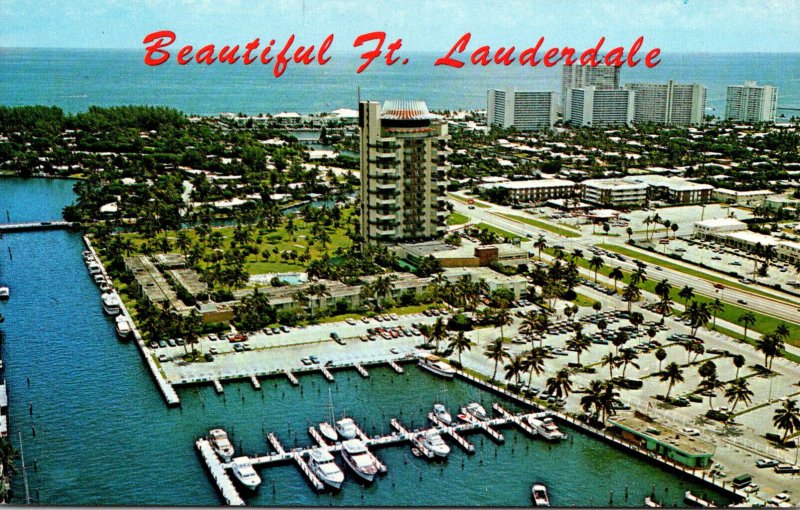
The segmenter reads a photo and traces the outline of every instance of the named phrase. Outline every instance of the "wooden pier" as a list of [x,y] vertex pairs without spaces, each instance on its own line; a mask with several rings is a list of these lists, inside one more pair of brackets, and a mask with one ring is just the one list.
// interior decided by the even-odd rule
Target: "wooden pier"
[[196,447],[201,456],[219,491],[227,504],[233,506],[244,506],[245,502],[240,496],[235,486],[229,477],[224,467],[220,462],[209,442],[205,439],[200,439],[196,441]]
[[280,455],[285,455],[285,450],[280,442],[274,433],[269,433],[267,436],[268,441],[276,452]]
[[256,375],[251,375],[250,380],[255,390],[261,390],[261,385]]
[[389,366],[395,370],[398,374],[402,374],[404,373],[404,369],[398,364],[393,360],[389,360],[388,362]]
[[366,378],[369,377],[369,373],[367,371],[360,363],[355,363],[355,365],[354,365],[356,369],[362,377]]
[[329,445],[323,436],[319,433],[315,427],[309,427],[308,432],[317,443],[321,447],[328,447]]
[[448,435],[464,450],[470,454],[475,454],[475,446],[468,441],[450,426],[444,423],[436,417],[433,413],[429,413],[428,417],[440,430],[442,432]]
[[221,383],[218,379],[214,379],[213,382],[215,389],[218,394],[220,394],[224,393],[224,389]]
[[335,379],[333,375],[328,369],[327,367],[321,365],[320,369],[325,378],[330,382],[335,382]]
[[289,370],[288,369],[284,371],[284,372],[289,380],[293,385],[299,385],[299,382],[295,375]]
[[[499,413],[503,418],[506,418],[512,421],[525,432],[530,436],[536,436],[537,432],[527,423],[521,418],[513,415],[502,407],[499,403],[494,403],[492,407],[495,411]],[[545,415],[548,413],[538,413]]]
[[299,453],[293,452],[292,456],[295,462],[298,466],[301,471],[306,477],[313,487],[318,491],[324,490],[324,485],[312,471],[303,458]]

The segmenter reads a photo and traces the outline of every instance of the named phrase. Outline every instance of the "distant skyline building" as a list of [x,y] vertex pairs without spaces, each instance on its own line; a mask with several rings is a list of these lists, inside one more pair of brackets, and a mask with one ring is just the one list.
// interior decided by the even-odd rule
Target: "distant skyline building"
[[598,89],[593,86],[581,88],[568,89],[565,105],[564,116],[564,122],[576,127],[590,127],[631,126],[633,119],[635,94],[632,90],[624,89]]
[[553,126],[556,120],[556,98],[554,92],[546,91],[518,91],[510,87],[510,89],[492,89],[487,92],[487,122],[489,126],[507,128],[512,126],[521,131],[549,129]]
[[768,85],[758,86],[755,81],[745,81],[743,85],[731,85],[727,87],[725,119],[746,122],[775,122],[776,115],[778,88]]
[[361,232],[366,241],[381,244],[393,244],[433,239],[443,236],[446,231],[447,210],[445,200],[445,190],[449,134],[447,124],[441,121],[439,116],[429,113],[425,101],[387,101],[381,106],[378,102],[362,101],[359,105],[360,147],[361,159]]
[[634,123],[672,124],[677,125],[702,125],[704,121],[706,104],[707,90],[705,86],[699,83],[691,84],[677,84],[671,80],[665,83],[627,83],[624,88],[635,92],[634,101]]

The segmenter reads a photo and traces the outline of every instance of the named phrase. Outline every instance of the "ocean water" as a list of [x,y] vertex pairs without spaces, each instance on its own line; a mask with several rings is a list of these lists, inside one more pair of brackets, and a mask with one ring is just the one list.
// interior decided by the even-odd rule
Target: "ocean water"
[[[102,314],[97,288],[89,278],[80,254],[83,249],[80,234],[61,231],[8,234],[0,243],[0,281],[11,286],[12,300],[0,303],[0,313],[5,314],[4,375],[9,388],[11,435],[14,445],[23,446],[32,501],[52,505],[215,505],[221,502],[194,449],[194,440],[212,428],[223,427],[231,433],[236,450],[248,454],[267,453],[266,433],[274,431],[286,446],[309,445],[308,426],[328,418],[327,404],[332,400],[337,415],[345,413],[355,418],[369,434],[388,432],[391,416],[412,427],[422,425],[433,402],[444,401],[452,410],[474,399],[488,407],[499,398],[460,381],[446,382],[411,366],[402,376],[388,368],[372,369],[370,379],[363,379],[354,371],[336,372],[336,384],[330,384],[320,375],[301,376],[301,387],[293,387],[284,378],[262,380],[263,391],[255,391],[248,383],[226,384],[224,396],[216,395],[211,385],[178,390],[184,405],[178,409],[167,409],[133,344],[117,340],[111,320]],[[573,430],[570,439],[556,446],[530,439],[511,429],[505,429],[506,445],[497,446],[487,437],[471,436],[479,452],[469,457],[454,445],[448,462],[433,465],[412,457],[408,446],[386,447],[375,452],[388,467],[388,474],[367,487],[354,482],[351,476],[338,494],[316,494],[293,465],[262,469],[263,484],[257,494],[246,497],[250,505],[473,505],[528,506],[532,481],[547,483],[553,505],[607,505],[612,495],[614,506],[639,506],[651,491],[670,505],[683,506],[682,493],[689,489],[724,502],[722,496]],[[59,218],[61,208],[73,200],[71,181],[32,179],[0,179],[0,212],[8,210],[12,219],[54,220]],[[14,503],[25,502],[22,473],[14,478]]]
[[[442,54],[424,53],[408,54],[409,65],[382,66],[373,65],[362,74],[355,74],[361,60],[357,54],[334,54],[326,66],[290,66],[281,78],[273,78],[271,67],[259,65],[178,65],[171,61],[155,68],[143,64],[144,50],[0,49],[0,104],[8,105],[55,104],[70,112],[82,111],[91,105],[159,104],[177,108],[188,113],[214,115],[221,112],[270,113],[293,111],[304,113],[324,112],[344,107],[355,108],[357,104],[357,87],[361,88],[361,99],[413,98],[426,100],[432,109],[486,108],[486,89],[510,86],[525,89],[560,91],[560,68],[489,67],[464,66],[460,69],[432,65]],[[621,82],[644,81],[661,82],[671,79],[680,82],[700,82],[708,87],[707,104],[719,115],[724,114],[726,86],[752,80],[779,87],[778,107],[800,108],[800,53],[763,54],[753,53],[707,54],[664,54],[661,63],[652,70],[642,66],[621,69]],[[790,116],[799,112],[778,111]]]

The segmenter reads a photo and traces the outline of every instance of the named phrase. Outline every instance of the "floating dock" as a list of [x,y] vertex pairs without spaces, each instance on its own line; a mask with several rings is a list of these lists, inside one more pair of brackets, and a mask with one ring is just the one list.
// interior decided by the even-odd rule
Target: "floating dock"
[[284,372],[289,380],[293,385],[299,385],[299,382],[295,375],[289,370],[288,369],[284,371]]
[[330,446],[328,443],[317,430],[315,427],[309,427],[308,432],[317,443],[321,447],[326,447]]
[[311,484],[317,491],[321,491],[324,489],[324,485],[312,471],[305,461],[301,455],[297,453],[293,453],[292,456],[295,462],[298,466],[301,471],[306,477]]
[[218,379],[214,379],[213,382],[215,389],[218,394],[220,394],[224,393],[224,389],[221,383]]
[[[515,416],[506,410],[498,403],[494,403],[492,407],[499,414],[503,417],[509,419],[515,423],[516,425],[530,436],[536,436],[537,432],[527,423],[519,417]],[[538,414],[546,415],[549,413],[539,413]]]
[[245,502],[240,496],[235,486],[229,477],[224,467],[220,462],[209,442],[205,439],[200,439],[196,441],[196,447],[201,456],[219,491],[228,505],[235,506],[244,506]]
[[261,385],[256,375],[252,374],[250,378],[252,384],[254,388],[254,389],[259,390],[261,389]]
[[327,367],[321,365],[320,369],[325,378],[330,382],[335,382],[335,379],[333,375],[328,369]]
[[398,364],[393,360],[389,360],[391,361],[388,361],[389,366],[394,369],[397,373],[401,374],[404,373],[404,369]]
[[450,426],[444,423],[436,417],[433,413],[429,413],[428,418],[444,433],[448,435],[465,451],[470,454],[475,454],[475,446],[468,441]]
[[367,371],[360,363],[356,363],[354,366],[361,376],[366,378],[369,377],[369,373]]

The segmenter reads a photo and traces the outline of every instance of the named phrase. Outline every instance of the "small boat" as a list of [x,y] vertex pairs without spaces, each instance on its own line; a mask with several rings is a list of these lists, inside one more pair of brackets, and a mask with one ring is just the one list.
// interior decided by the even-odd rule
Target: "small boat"
[[433,410],[434,414],[437,419],[446,425],[450,425],[452,422],[452,418],[444,405],[438,403],[433,405]]
[[99,285],[100,284],[107,283],[106,279],[103,275],[98,273],[94,275],[94,279],[95,283]]
[[550,505],[546,486],[542,484],[538,484],[534,483],[532,487],[531,492],[534,503],[534,506],[543,507],[549,507]]
[[339,489],[344,480],[344,474],[337,464],[329,451],[320,448],[316,448],[311,450],[308,464],[313,473],[324,483],[334,488]]
[[430,356],[425,358],[420,359],[419,364],[420,368],[424,369],[434,374],[445,378],[452,379],[455,374],[455,370],[448,364],[440,360],[434,356]]
[[250,460],[246,457],[239,457],[234,459],[232,465],[232,471],[235,477],[248,489],[255,490],[261,482],[261,478],[260,477],[253,467]]
[[645,506],[645,507],[652,508],[661,508],[662,504],[659,503],[653,499],[649,496],[647,497],[646,497],[644,502]]
[[323,422],[319,424],[319,429],[323,437],[333,442],[335,442],[339,440],[338,434],[332,425],[327,422]]
[[361,440],[355,439],[351,439],[342,442],[342,456],[348,466],[354,473],[367,482],[372,482],[379,469],[377,459],[369,451]]
[[128,337],[132,331],[130,323],[127,318],[122,315],[118,315],[116,318],[116,324],[115,326],[118,336],[124,339]]
[[81,252],[84,258],[88,257],[92,257],[92,252],[89,250],[85,250]]
[[103,309],[108,315],[114,316],[120,314],[120,304],[121,304],[118,294],[111,292],[113,293],[107,293],[102,295],[101,298]]
[[354,422],[351,418],[344,418],[335,422],[335,429],[339,436],[345,440],[352,439],[356,438],[357,434],[356,430],[356,426]]
[[102,269],[99,263],[95,262],[90,262],[88,265],[88,270],[91,275],[101,274],[102,273]]
[[226,462],[230,462],[230,461],[234,454],[234,449],[230,441],[226,432],[222,429],[213,429],[209,431],[211,446],[217,454]]
[[465,408],[462,409],[462,413],[463,413],[481,421],[485,421],[489,418],[484,408],[477,402],[469,403]]
[[0,286],[0,300],[8,300],[10,297],[10,290],[8,286]]
[[105,292],[109,292],[113,289],[111,285],[108,282],[104,281],[99,284],[100,291]]
[[413,449],[412,447],[412,454],[416,457],[421,457],[422,454],[418,448],[414,447]]
[[566,438],[566,434],[560,431],[557,426],[552,420],[552,418],[548,417],[541,419],[532,417],[528,417],[528,421],[531,426],[537,433],[545,439],[553,441],[562,440]]
[[422,444],[436,456],[444,458],[450,453],[450,448],[444,441],[439,433],[436,429],[431,429],[420,436],[421,438]]

